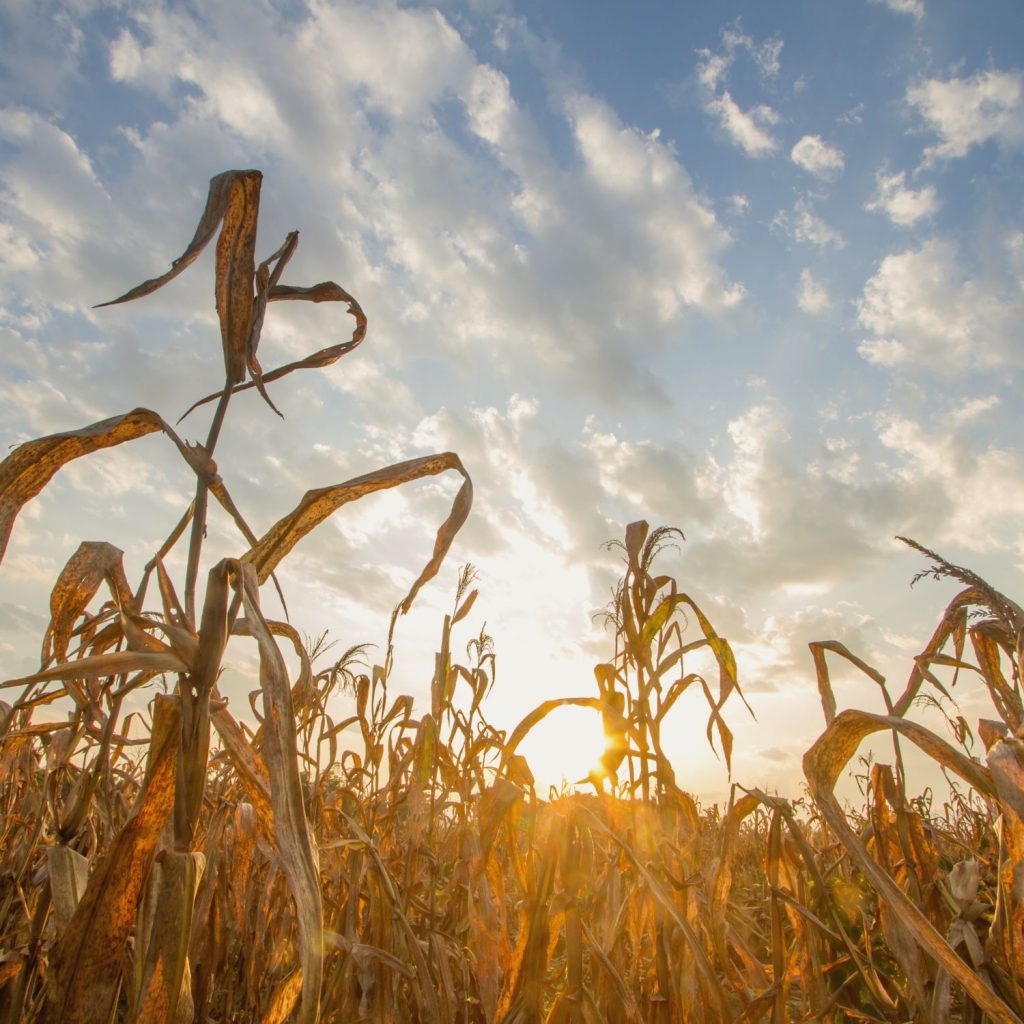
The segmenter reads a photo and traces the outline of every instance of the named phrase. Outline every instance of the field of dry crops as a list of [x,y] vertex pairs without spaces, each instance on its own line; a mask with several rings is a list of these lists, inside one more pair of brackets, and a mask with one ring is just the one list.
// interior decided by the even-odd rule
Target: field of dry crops
[[[289,373],[329,365],[361,344],[367,322],[356,300],[332,281],[301,289],[279,283],[298,233],[259,266],[254,258],[261,174],[240,170],[215,177],[195,238],[170,271],[115,300],[142,298],[187,268],[218,231],[215,287],[226,369],[206,443],[190,444],[147,408],[23,444],[0,465],[0,558],[19,512],[70,460],[162,430],[196,474],[196,497],[132,588],[116,546],[84,542],[55,581],[39,672],[5,682],[0,712],[0,1022],[431,1022],[997,1021],[1019,1023],[1024,1015],[1024,721],[1020,673],[1024,610],[973,574],[920,547],[928,572],[963,584],[893,698],[879,673],[837,642],[811,644],[825,726],[804,760],[809,796],[796,802],[738,788],[725,812],[704,811],[680,788],[662,746],[661,723],[679,696],[694,686],[707,698],[709,737],[729,760],[733,740],[721,711],[743,695],[733,649],[672,577],[658,574],[657,556],[674,532],[631,523],[621,544],[625,572],[609,616],[615,641],[595,672],[594,697],[548,700],[508,733],[486,721],[496,657],[487,633],[455,641],[476,600],[473,569],[466,567],[440,632],[428,710],[391,691],[392,647],[371,667],[361,647],[338,653],[263,615],[259,591],[297,542],[349,501],[426,476],[454,470],[464,480],[427,564],[392,618],[391,628],[436,574],[472,503],[471,479],[452,452],[416,459],[306,494],[293,511],[258,538],[230,497],[212,456],[233,394],[254,386],[269,404],[267,385]],[[518,745],[549,712],[567,703],[589,707],[601,716],[609,745],[588,793],[542,800]],[[356,324],[350,340],[265,373],[256,355],[268,302],[342,301]],[[972,727],[959,718],[942,737],[907,717],[916,698],[952,682],[986,689],[994,716]],[[249,638],[260,655],[260,689],[244,717],[217,692],[218,671],[230,636]],[[893,763],[872,765],[860,814],[842,808],[833,790],[867,736],[892,734]],[[833,659],[845,659],[879,684],[889,714],[837,710],[828,672]],[[909,742],[941,764],[955,784],[941,809],[907,794],[901,752]],[[211,496],[239,528],[241,556],[212,565],[199,588],[204,530]],[[187,548],[185,578],[172,580],[164,559],[179,542]],[[279,643],[292,650],[300,669],[292,682]],[[718,678],[706,679],[691,667],[711,657]]]

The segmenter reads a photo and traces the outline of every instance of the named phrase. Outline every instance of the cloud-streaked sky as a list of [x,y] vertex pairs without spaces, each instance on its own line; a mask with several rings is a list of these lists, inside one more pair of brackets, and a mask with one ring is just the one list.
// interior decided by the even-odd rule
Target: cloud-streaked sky
[[[612,642],[594,622],[622,566],[602,545],[636,518],[682,527],[688,540],[664,562],[734,644],[756,723],[734,705],[736,780],[796,792],[800,757],[823,724],[806,642],[837,638],[901,683],[952,592],[936,584],[907,585],[921,560],[892,539],[906,533],[1019,595],[1024,563],[1024,459],[1018,389],[1024,352],[1024,12],[1015,0],[974,5],[934,0],[591,4],[477,0],[430,4],[224,0],[214,4],[9,0],[0,11],[0,433],[6,446],[147,405],[171,420],[221,383],[210,253],[160,293],[120,308],[90,308],[165,269],[191,238],[211,176],[230,167],[264,171],[259,254],[268,256],[295,227],[302,240],[285,278],[301,285],[331,277],[358,297],[371,322],[367,343],[327,371],[291,375],[272,389],[283,423],[250,392],[235,401],[216,457],[225,481],[259,534],[311,489],[430,451],[458,451],[475,483],[475,508],[444,569],[400,626],[395,686],[425,697],[434,645],[461,561],[479,567],[481,592],[462,644],[486,621],[499,657],[490,717],[506,728],[546,697],[594,694],[592,667]],[[49,584],[82,538],[116,542],[134,578],[189,502],[189,472],[164,439],[153,437],[74,463],[19,517],[0,576],[0,654],[8,677],[31,670],[46,621]],[[281,576],[295,623],[312,635],[327,627],[342,644],[384,640],[388,615],[426,559],[457,482],[438,479],[350,506],[298,547]],[[352,328],[338,308],[271,308],[260,359],[269,368],[346,337]],[[597,723],[566,712],[525,748],[544,781],[585,776],[596,751]],[[663,729],[683,784],[711,798],[725,791],[724,769],[705,748],[699,693]],[[882,706],[875,686],[840,673],[839,705]],[[232,525],[213,514],[209,556],[241,553]],[[252,657],[243,648],[232,662],[239,694],[251,685]],[[181,428],[188,439],[204,438],[209,412],[195,413]],[[983,705],[967,690],[963,712],[976,718]]]

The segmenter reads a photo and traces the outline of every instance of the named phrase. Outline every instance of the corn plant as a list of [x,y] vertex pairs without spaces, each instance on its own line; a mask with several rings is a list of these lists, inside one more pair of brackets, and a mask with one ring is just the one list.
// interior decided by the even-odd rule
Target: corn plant
[[[962,583],[894,699],[885,678],[860,654],[827,639],[809,645],[825,727],[803,760],[808,789],[797,801],[733,784],[726,806],[701,808],[666,753],[671,708],[694,688],[708,705],[707,738],[731,768],[733,737],[725,718],[727,699],[742,696],[737,657],[695,601],[656,563],[680,531],[636,522],[625,528],[623,577],[608,613],[610,654],[595,666],[595,696],[548,699],[508,732],[488,720],[487,698],[497,680],[497,651],[486,625],[469,627],[480,600],[475,569],[460,570],[428,678],[429,707],[394,689],[394,635],[399,619],[440,566],[471,505],[472,487],[458,456],[442,452],[308,492],[289,514],[258,536],[233,502],[213,456],[234,394],[254,387],[270,405],[270,386],[292,372],[329,365],[361,345],[368,323],[356,300],[332,281],[301,289],[280,283],[298,234],[256,265],[259,172],[234,170],[214,178],[196,236],[169,271],[115,300],[140,299],[182,273],[218,231],[215,288],[225,366],[224,386],[195,403],[215,405],[205,443],[187,443],[154,411],[142,409],[21,445],[0,465],[0,558],[20,509],[69,461],[159,430],[174,444],[195,480],[195,497],[131,587],[121,551],[109,542],[84,541],[55,580],[38,673],[5,681],[0,726],[0,1023],[380,1021],[450,1024],[895,1022],[1020,1024],[1024,1016],[1024,708],[1020,672],[1024,611],[975,574],[910,541],[931,566],[921,573]],[[379,658],[366,643],[341,651],[263,613],[260,590],[300,538],[360,496],[449,470],[465,478],[427,564],[391,617]],[[541,720],[570,704],[600,714],[608,743],[600,765],[575,791],[542,798],[519,744]],[[267,372],[256,357],[268,302],[343,301],[356,326],[349,339]],[[217,688],[227,638],[248,638],[259,651],[260,685],[244,715]],[[840,657],[878,685],[886,714],[839,708],[829,668]],[[903,754],[909,742],[939,763],[951,783],[947,800],[910,794]],[[889,734],[892,763],[862,757],[863,807],[842,807],[834,791],[867,737]],[[239,557],[204,564],[204,526],[220,509],[239,531]],[[957,688],[974,684],[989,696],[993,715],[972,727],[956,708]],[[946,736],[910,717],[923,702],[944,715]],[[177,544],[185,547],[183,580],[173,580],[166,559]],[[279,644],[294,652],[299,674],[290,680]]]
[[[456,454],[448,453],[415,459],[307,493],[293,510],[258,538],[235,505],[213,459],[232,395],[254,386],[273,409],[267,385],[301,369],[327,366],[358,348],[368,325],[358,302],[333,281],[302,288],[280,283],[298,243],[298,231],[258,265],[255,261],[261,173],[228,171],[213,178],[195,237],[167,273],[138,285],[113,302],[127,302],[151,294],[187,269],[217,232],[214,287],[225,369],[223,388],[195,404],[217,401],[205,444],[185,443],[155,411],[142,409],[20,445],[0,466],[0,556],[19,510],[72,459],[160,430],[174,443],[197,479],[194,500],[154,556],[134,593],[127,583],[120,550],[107,543],[83,542],[55,583],[40,672],[5,684],[21,691],[2,716],[7,750],[33,757],[31,737],[48,738],[45,781],[22,792],[15,806],[34,820],[35,840],[15,859],[12,889],[28,929],[7,1009],[8,1020],[41,1014],[46,1021],[108,1021],[119,1004],[141,1020],[166,1020],[191,1015],[189,952],[197,889],[206,864],[200,834],[208,781],[211,726],[215,727],[250,799],[258,833],[271,850],[294,906],[300,970],[289,991],[300,996],[299,1021],[318,1020],[323,958],[323,913],[316,844],[308,825],[299,774],[296,717],[312,688],[307,660],[293,692],[274,634],[296,642],[292,627],[265,619],[258,590],[298,541],[344,504],[374,492],[453,468],[465,478],[450,516],[439,532],[434,552],[400,607],[406,612],[421,586],[434,575],[471,506],[472,486]],[[356,326],[350,339],[264,374],[257,351],[269,302],[345,302]],[[125,792],[132,795],[128,815],[107,815],[108,831],[98,835],[92,823],[95,800],[115,787],[129,740],[121,712],[126,696],[167,674],[177,679],[173,694],[159,696],[152,706],[146,768],[132,762]],[[259,650],[264,722],[257,733],[246,737],[215,687],[228,636],[251,636]],[[239,557],[223,560],[209,570],[200,613],[196,594],[211,493],[243,537]],[[30,723],[32,709],[69,696],[74,705],[68,720],[41,731]],[[188,529],[189,537],[182,601],[164,565],[164,558]],[[39,977],[44,931],[52,903],[59,932],[48,948],[45,993]],[[155,571],[160,593],[159,610],[144,611],[147,585]],[[85,610],[105,582],[112,598],[94,616]]]

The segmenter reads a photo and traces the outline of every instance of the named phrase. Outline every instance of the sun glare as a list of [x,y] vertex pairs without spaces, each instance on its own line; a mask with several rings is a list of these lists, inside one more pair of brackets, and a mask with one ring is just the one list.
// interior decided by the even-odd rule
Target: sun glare
[[608,746],[599,715],[591,709],[566,707],[559,709],[537,727],[522,744],[519,752],[526,756],[538,780],[548,781],[557,788],[559,784],[584,785],[593,772],[601,772],[602,758]]

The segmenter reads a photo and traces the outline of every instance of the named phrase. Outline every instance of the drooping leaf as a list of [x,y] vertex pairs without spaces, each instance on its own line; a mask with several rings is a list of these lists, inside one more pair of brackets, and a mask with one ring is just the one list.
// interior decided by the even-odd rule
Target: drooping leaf
[[224,223],[217,245],[215,291],[217,311],[220,319],[226,372],[232,385],[244,378],[250,323],[252,314],[255,265],[255,246],[259,198],[262,174],[255,170],[230,170],[211,178],[206,204],[194,236],[183,254],[173,262],[170,270],[158,277],[145,281],[114,300],[99,304],[97,308],[123,303],[149,295],[179,275],[192,264],[212,238],[219,224]]
[[255,565],[259,581],[263,583],[280,562],[302,538],[344,505],[376,492],[449,470],[458,471],[464,481],[454,501],[450,515],[438,531],[432,556],[401,603],[402,613],[407,612],[421,587],[435,576],[456,534],[467,518],[472,502],[472,483],[458,456],[449,452],[414,459],[383,468],[334,486],[309,491],[294,510],[279,521],[242,557],[242,561]]
[[182,255],[172,262],[171,269],[164,274],[139,284],[114,300],[98,304],[95,308],[101,308],[130,301],[149,295],[178,276],[195,261],[212,238],[231,201],[234,176],[241,173],[259,174],[254,171],[249,172],[227,171],[211,178],[205,207],[193,238]]
[[110,418],[77,430],[58,433],[26,442],[15,449],[0,465],[0,561],[4,554],[16,516],[25,503],[40,493],[60,468],[70,461],[95,451],[120,444],[162,429],[165,424],[155,412],[141,408],[124,415]]
[[263,747],[269,775],[276,843],[296,907],[302,974],[302,993],[296,1024],[315,1024],[319,1020],[323,957],[323,913],[316,846],[305,815],[297,761],[298,757],[296,730],[285,663],[260,610],[256,568],[250,564],[238,563],[237,582],[247,618],[258,645],[260,657],[260,680],[263,697],[265,741]]
[[61,661],[65,658],[74,623],[94,597],[101,583],[106,579],[112,594],[122,608],[130,609],[133,601],[123,566],[123,552],[111,544],[103,542],[82,542],[61,572],[51,592],[50,599],[51,620],[44,638],[40,665],[45,668],[51,660]]
[[185,443],[158,414],[146,408],[137,408],[128,413],[107,419],[76,430],[61,432],[28,441],[17,447],[0,465],[0,561],[2,561],[16,517],[27,502],[38,495],[64,465],[80,457],[159,431],[167,435],[196,475],[208,482],[218,497],[227,494],[216,473],[217,467],[202,445]]
[[587,707],[602,713],[605,705],[601,699],[584,697],[572,698],[568,697],[548,700],[539,705],[520,721],[506,741],[502,753],[502,765],[506,766],[510,763],[519,745],[529,732],[553,711],[561,707]]
[[[308,288],[303,288],[277,285],[269,289],[268,301],[301,300],[317,302],[332,301],[342,301],[348,303],[348,312],[357,322],[349,340],[320,350],[308,356],[260,374],[259,383],[255,380],[235,385],[232,389],[234,393],[265,385],[282,378],[297,370],[326,368],[356,349],[364,340],[367,329],[367,319],[358,302],[342,288],[333,282],[328,281]],[[179,421],[201,406],[220,398],[223,392],[215,392],[197,401],[185,411]]]
[[865,737],[884,728],[895,729],[982,793],[995,797],[995,787],[987,771],[927,729],[897,716],[881,716],[847,709],[837,716],[804,757],[804,772],[817,808],[875,890],[924,952],[963,986],[972,999],[993,1019],[1003,1024],[1021,1024],[1018,1016],[955,952],[924,914],[868,852],[862,840],[852,829],[834,793],[835,783]]
[[223,216],[223,226],[217,242],[215,280],[216,305],[220,320],[227,382],[232,385],[244,380],[249,348],[249,339],[253,313],[257,222],[262,175],[258,170],[225,172],[231,176],[229,197]]
[[836,715],[837,707],[825,656],[827,650],[839,655],[859,669],[881,687],[884,693],[885,679],[879,672],[851,652],[842,644],[836,641],[816,641],[808,644],[815,667],[818,687],[823,709],[826,725],[831,724]]
[[87,679],[118,675],[137,671],[155,674],[163,672],[185,672],[189,668],[176,654],[169,652],[162,653],[126,651],[91,656],[66,662],[49,669],[28,676],[6,681],[0,685],[4,687],[24,686],[31,683],[60,680]]

